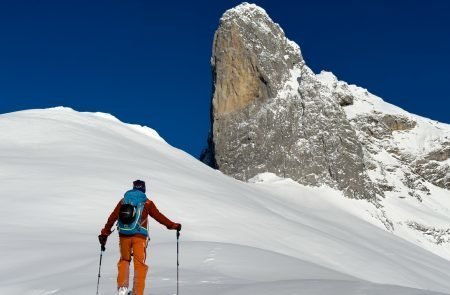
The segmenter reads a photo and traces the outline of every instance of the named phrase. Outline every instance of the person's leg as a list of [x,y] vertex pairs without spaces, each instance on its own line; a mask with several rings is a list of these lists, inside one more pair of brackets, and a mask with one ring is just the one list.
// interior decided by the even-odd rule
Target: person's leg
[[120,237],[119,241],[120,247],[120,259],[117,265],[118,267],[117,288],[123,287],[127,287],[128,289],[129,283],[129,266],[131,259],[132,242],[132,238],[130,237]]
[[133,250],[134,272],[133,295],[143,295],[145,284],[146,275],[149,267],[145,263],[146,257],[146,253],[147,239],[140,236],[133,237],[132,246]]

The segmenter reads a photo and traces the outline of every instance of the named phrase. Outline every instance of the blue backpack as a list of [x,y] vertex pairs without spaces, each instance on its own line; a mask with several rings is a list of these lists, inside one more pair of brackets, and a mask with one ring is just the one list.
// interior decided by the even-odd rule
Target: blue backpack
[[147,200],[148,200],[145,194],[139,190],[133,189],[125,193],[120,209],[119,213],[119,217],[117,225],[118,230],[120,234],[127,235],[141,234],[147,236],[148,236],[148,232],[147,228],[142,226],[142,217],[143,209]]

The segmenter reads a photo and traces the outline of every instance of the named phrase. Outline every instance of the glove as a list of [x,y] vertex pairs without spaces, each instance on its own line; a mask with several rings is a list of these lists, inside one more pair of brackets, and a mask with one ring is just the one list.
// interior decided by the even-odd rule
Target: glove
[[105,246],[107,241],[108,236],[106,235],[102,235],[102,234],[98,236],[99,241],[101,245],[101,251],[105,251],[106,250]]
[[181,227],[182,228],[181,224],[177,223],[175,223],[168,229],[174,230],[181,231]]

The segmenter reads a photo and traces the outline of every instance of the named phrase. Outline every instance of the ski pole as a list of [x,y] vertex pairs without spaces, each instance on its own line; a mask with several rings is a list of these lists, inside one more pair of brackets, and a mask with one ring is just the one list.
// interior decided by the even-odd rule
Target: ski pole
[[98,295],[99,285],[101,274],[100,276],[101,267],[102,259],[102,255],[104,250],[104,246],[101,247],[100,261],[99,266],[98,279],[97,286],[97,290],[96,294]]
[[179,295],[179,242],[180,232],[181,231],[177,230],[177,295]]

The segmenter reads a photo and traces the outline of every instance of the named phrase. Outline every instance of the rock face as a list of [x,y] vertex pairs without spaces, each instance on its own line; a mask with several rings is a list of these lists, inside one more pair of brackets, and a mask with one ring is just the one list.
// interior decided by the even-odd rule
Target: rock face
[[450,140],[441,142],[438,148],[433,149],[423,156],[415,159],[411,164],[413,168],[416,173],[435,185],[443,188],[450,189]]
[[[224,13],[215,35],[211,61],[213,73],[213,91],[211,109],[211,129],[208,140],[208,147],[201,156],[202,160],[226,174],[243,181],[258,182],[268,178],[279,177],[290,178],[301,184],[317,186],[326,185],[342,191],[347,197],[368,200],[373,206],[358,202],[351,203],[365,206],[361,213],[379,226],[408,240],[412,238],[419,246],[431,249],[439,255],[450,242],[450,224],[448,220],[448,202],[450,195],[450,126],[412,114],[386,102],[364,89],[337,79],[332,73],[324,72],[315,75],[306,64],[297,45],[286,38],[282,29],[272,21],[263,9],[251,4],[244,3]],[[430,212],[430,219],[420,217],[422,212]]]
[[[211,113],[211,130],[208,141],[208,147],[201,157],[203,161],[229,175],[245,181],[261,173],[270,172],[282,177],[288,177],[302,184],[319,186],[325,184],[343,191],[349,197],[374,201],[379,204],[380,197],[396,196],[402,198],[412,197],[420,202],[429,195],[434,186],[450,190],[450,126],[416,116],[385,102],[364,89],[338,80],[333,74],[326,72],[314,74],[305,63],[298,46],[286,38],[282,29],[272,21],[263,9],[251,4],[244,3],[224,13],[215,35],[212,55],[213,89]],[[390,221],[383,217],[379,220],[388,226]]]
[[[285,81],[289,78],[289,70],[302,61],[298,46],[288,41],[280,27],[271,21],[261,9],[247,4],[226,12],[222,18],[220,28],[216,33],[214,38],[212,64],[214,71],[214,84],[215,88],[213,100],[213,107],[214,115],[219,117],[242,110],[256,100],[263,102],[277,94],[283,86]],[[246,13],[242,13],[245,9]]]
[[363,149],[341,106],[352,103],[352,98],[337,90],[333,91],[323,86],[312,71],[305,65],[298,46],[286,38],[281,28],[271,20],[264,10],[254,5],[245,3],[226,12],[221,19],[219,28],[215,34],[212,59],[214,90],[212,101],[212,132],[210,136],[208,151],[204,152],[203,159],[227,174],[242,180],[247,180],[262,172],[271,172],[283,177],[289,177],[303,184],[314,185],[328,184],[343,191],[350,197],[374,199],[378,191],[371,183],[365,170]]

